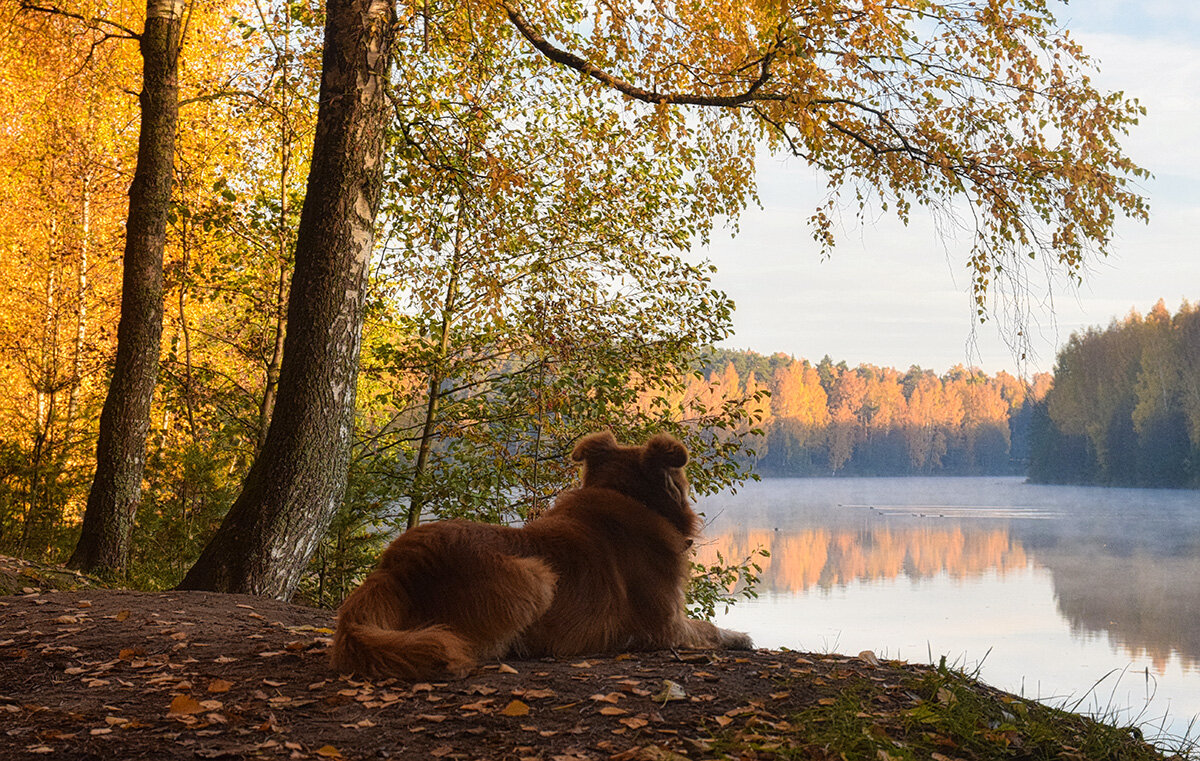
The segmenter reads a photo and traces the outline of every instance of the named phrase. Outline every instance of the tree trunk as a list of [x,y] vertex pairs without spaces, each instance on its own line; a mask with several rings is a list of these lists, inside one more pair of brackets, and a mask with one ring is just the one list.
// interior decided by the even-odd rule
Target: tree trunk
[[244,489],[180,587],[289,598],[341,502],[345,489],[353,419],[366,282],[382,181],[382,150],[387,115],[383,88],[394,34],[394,7],[386,0],[329,0],[327,9],[321,90],[312,161],[299,227],[278,396],[264,446],[248,473]]
[[178,109],[177,67],[183,12],[183,0],[148,0],[145,27],[139,40],[144,72],[137,165],[131,187],[124,254],[121,311],[118,327],[116,364],[100,419],[96,470],[84,517],[81,537],[67,566],[107,576],[123,574],[128,557],[132,522],[141,491],[151,401],[157,377],[163,312],[163,254],[172,183],[174,143]]
[[78,415],[82,385],[82,367],[87,325],[87,298],[91,227],[91,210],[92,170],[89,168],[83,178],[82,195],[80,250],[76,282],[77,308],[75,332],[72,355],[71,378],[67,415],[65,423],[66,439],[70,444],[74,445],[74,425]]

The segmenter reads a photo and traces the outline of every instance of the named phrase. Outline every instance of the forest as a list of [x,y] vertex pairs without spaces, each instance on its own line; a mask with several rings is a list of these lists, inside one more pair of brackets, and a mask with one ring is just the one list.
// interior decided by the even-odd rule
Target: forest
[[60,562],[137,587],[206,589],[335,603],[374,560],[384,539],[421,520],[458,516],[497,521],[534,517],[574,477],[564,455],[581,435],[606,426],[628,441],[662,429],[684,438],[694,456],[691,480],[700,495],[730,486],[750,473],[1009,472],[1024,455],[1016,419],[1044,389],[959,368],[943,374],[709,353],[730,335],[733,303],[711,284],[712,267],[691,253],[712,235],[730,233],[753,194],[756,153],[796,155],[822,173],[830,196],[812,215],[803,255],[832,255],[843,218],[969,212],[963,259],[979,319],[1010,314],[1032,266],[1075,279],[1108,248],[1115,219],[1149,217],[1135,181],[1148,175],[1119,146],[1143,111],[1136,99],[1091,85],[1092,61],[1041,2],[808,4],[408,2],[333,0],[51,3],[0,0],[0,387],[0,552]]
[[1101,329],[1097,327],[1073,335],[1057,356],[1052,390],[1032,408],[1029,479],[1043,483],[1084,483],[1123,486],[1200,488],[1200,307],[1184,302],[1174,315],[1161,300],[1143,316],[1135,311]]
[[1040,372],[1027,381],[1003,371],[991,376],[959,365],[940,375],[913,365],[905,371],[868,365],[851,368],[826,356],[816,364],[780,354],[771,356],[724,350],[705,355],[706,374],[717,393],[747,398],[758,435],[749,441],[743,455],[756,473],[763,476],[861,475],[1023,475],[1029,463],[1029,425],[1034,406],[1043,399],[1053,383],[1051,375]]

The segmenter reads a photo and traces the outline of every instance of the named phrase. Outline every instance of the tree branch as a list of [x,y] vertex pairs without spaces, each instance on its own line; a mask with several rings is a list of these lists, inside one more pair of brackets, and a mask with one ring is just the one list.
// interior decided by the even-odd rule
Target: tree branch
[[104,33],[106,38],[119,38],[135,40],[140,40],[141,35],[119,24],[100,17],[86,17],[82,15],[64,10],[55,6],[43,6],[37,5],[27,0],[21,0],[20,6],[23,11],[37,12],[74,19],[83,23],[90,28],[100,31],[102,26],[118,30],[121,34]]
[[543,37],[509,0],[499,0],[499,4],[505,9],[510,21],[533,46],[550,60],[573,69],[631,98],[653,104],[692,105],[710,107],[735,107],[758,101],[786,101],[789,95],[759,92],[763,85],[770,79],[772,62],[783,41],[783,37],[777,37],[774,46],[759,60],[759,76],[749,84],[744,92],[734,95],[709,95],[661,92],[645,89],[612,74],[579,56],[555,46]]

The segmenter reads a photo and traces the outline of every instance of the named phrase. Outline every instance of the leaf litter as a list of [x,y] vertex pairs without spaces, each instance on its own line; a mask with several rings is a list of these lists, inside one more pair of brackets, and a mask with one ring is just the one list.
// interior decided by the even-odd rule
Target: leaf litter
[[[768,651],[730,653],[689,651],[590,656],[583,660],[490,663],[462,680],[420,683],[357,680],[331,671],[325,655],[333,625],[332,613],[264,599],[196,592],[141,593],[93,589],[84,592],[30,592],[0,599],[0,758],[9,759],[351,759],[414,758],[650,761],[728,758],[856,758],[854,749],[838,749],[839,738],[820,734],[839,715],[861,723],[852,741],[874,743],[865,758],[980,760],[989,756],[945,726],[944,716],[978,701],[1005,707],[1005,716],[1031,715],[1038,707],[967,679],[950,679],[933,667],[904,664],[865,654],[853,657]],[[1032,741],[1011,724],[975,731],[991,749],[1029,750]],[[1066,759],[1079,745],[1067,736],[1058,749]],[[1164,758],[1151,752],[1114,758]]]

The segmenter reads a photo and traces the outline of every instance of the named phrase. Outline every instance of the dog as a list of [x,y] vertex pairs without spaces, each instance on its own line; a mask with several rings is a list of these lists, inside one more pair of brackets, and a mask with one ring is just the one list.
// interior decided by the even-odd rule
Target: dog
[[607,430],[580,439],[570,458],[581,467],[581,486],[562,493],[548,511],[519,528],[452,520],[421,525],[397,537],[383,553],[378,566],[339,608],[330,661],[335,670],[367,677],[397,677],[410,680],[466,676],[482,659],[554,657],[676,648],[753,648],[750,636],[687,617],[683,594],[689,571],[688,553],[701,524],[689,501],[689,487],[683,470],[689,455],[683,444],[667,434],[656,434],[641,446],[621,446]]

